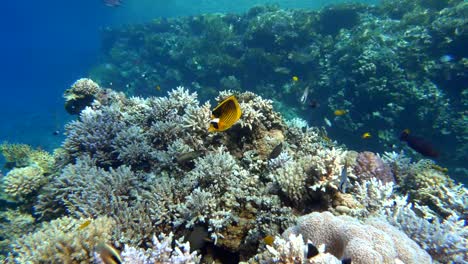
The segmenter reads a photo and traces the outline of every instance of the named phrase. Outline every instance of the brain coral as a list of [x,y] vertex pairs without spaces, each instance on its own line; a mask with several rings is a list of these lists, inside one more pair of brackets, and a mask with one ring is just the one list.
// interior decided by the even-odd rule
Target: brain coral
[[414,241],[410,239],[403,233],[383,220],[377,219],[369,219],[366,224],[362,224],[349,217],[343,216],[336,217],[329,212],[314,212],[298,218],[298,224],[288,229],[283,233],[283,237],[289,237],[289,234],[302,235],[305,241],[309,240],[315,245],[326,244],[326,251],[339,258],[351,258],[353,263],[367,263],[371,264],[380,263],[393,263],[397,260],[407,263],[432,263],[430,255],[419,247]]
[[377,155],[371,152],[366,151],[359,153],[356,159],[356,163],[354,167],[354,173],[358,176],[361,181],[368,180],[374,178],[378,179],[384,183],[390,182],[394,182],[394,176],[389,165],[385,164],[381,158]]

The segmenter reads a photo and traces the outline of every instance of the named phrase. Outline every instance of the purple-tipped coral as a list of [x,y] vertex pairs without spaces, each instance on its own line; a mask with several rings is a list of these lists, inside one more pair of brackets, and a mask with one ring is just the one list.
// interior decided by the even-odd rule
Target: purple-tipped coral
[[87,108],[81,112],[79,121],[74,121],[67,125],[67,139],[65,140],[64,147],[72,157],[77,157],[81,155],[86,154],[97,160],[100,164],[111,165],[115,162],[117,155],[115,154],[114,141],[118,133],[124,129],[125,125],[122,119],[123,117],[118,108],[114,106],[106,106],[98,110]]
[[386,164],[383,161],[379,156],[371,152],[366,151],[358,154],[354,168],[354,174],[358,176],[359,181],[364,182],[362,181],[369,180],[375,178],[385,183],[390,182],[395,182],[394,176],[392,172],[390,167]]

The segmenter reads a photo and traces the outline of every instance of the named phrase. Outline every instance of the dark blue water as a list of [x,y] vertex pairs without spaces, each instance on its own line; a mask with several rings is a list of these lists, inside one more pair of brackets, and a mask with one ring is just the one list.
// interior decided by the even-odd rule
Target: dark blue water
[[9,1],[2,4],[1,26],[3,34],[0,49],[2,53],[2,63],[1,70],[2,90],[0,114],[0,139],[12,142],[22,142],[49,149],[58,145],[59,140],[52,135],[52,131],[60,129],[66,116],[63,110],[62,93],[77,77],[86,74],[88,66],[95,61],[99,48],[99,28],[111,22],[108,10],[102,6],[100,2],[88,1],[52,1],[48,4],[41,1]]

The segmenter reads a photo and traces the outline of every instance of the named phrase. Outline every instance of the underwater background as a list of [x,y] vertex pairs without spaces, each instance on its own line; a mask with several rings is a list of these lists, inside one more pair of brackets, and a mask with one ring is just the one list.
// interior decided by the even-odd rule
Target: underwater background
[[[33,1],[5,2],[2,7],[3,14],[0,18],[4,41],[0,42],[3,61],[0,73],[3,94],[0,98],[0,141],[20,142],[51,151],[60,145],[64,138],[53,134],[54,131],[63,131],[64,124],[71,118],[63,109],[63,91],[79,77],[88,75],[92,66],[98,62],[101,56],[102,30],[108,27],[119,27],[127,24],[147,22],[159,17],[175,17],[214,12],[243,12],[256,5],[270,3],[266,1],[184,1],[180,0],[164,1],[142,0],[125,1],[122,6],[116,8],[108,7],[100,0],[71,2],[51,1],[41,2]],[[342,1],[277,1],[283,8],[306,8],[317,9],[325,5]],[[376,1],[361,1],[371,3]]]
[[83,1],[10,1],[3,3],[0,20],[3,36],[0,48],[2,53],[0,111],[0,263],[115,263],[199,263],[292,263],[392,263],[397,259],[405,263],[468,263],[468,189],[468,159],[468,2],[460,0],[306,1],[222,1],[89,0]]

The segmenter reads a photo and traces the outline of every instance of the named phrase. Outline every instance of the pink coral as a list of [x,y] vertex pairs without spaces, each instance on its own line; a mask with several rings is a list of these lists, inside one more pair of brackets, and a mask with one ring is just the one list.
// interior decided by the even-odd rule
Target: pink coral
[[395,182],[395,179],[390,167],[386,164],[383,161],[380,157],[372,152],[365,151],[360,153],[359,153],[356,159],[356,163],[354,167],[354,172],[358,177],[360,181],[370,180],[372,178],[376,178],[384,183]]

